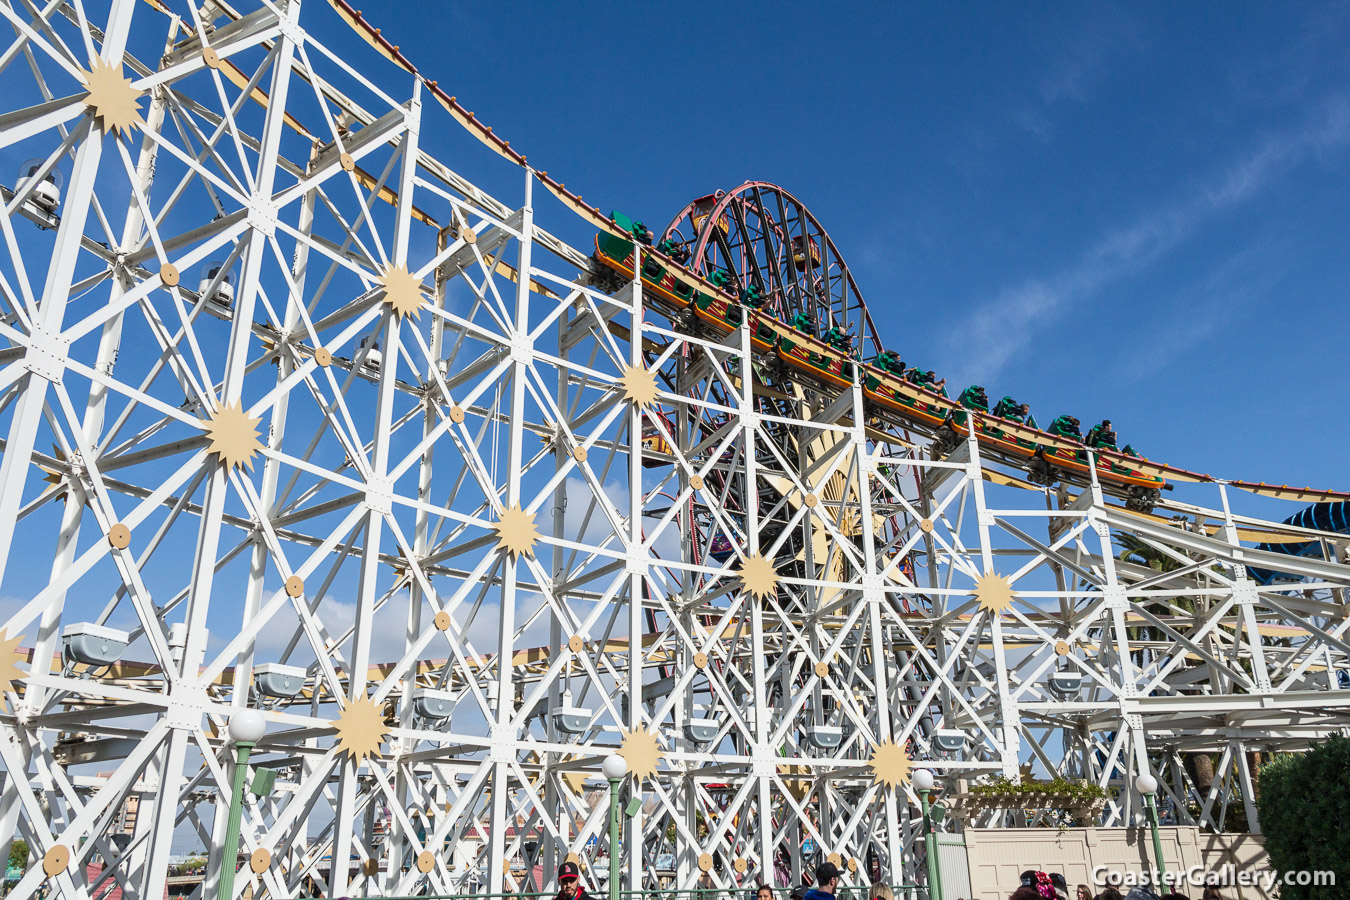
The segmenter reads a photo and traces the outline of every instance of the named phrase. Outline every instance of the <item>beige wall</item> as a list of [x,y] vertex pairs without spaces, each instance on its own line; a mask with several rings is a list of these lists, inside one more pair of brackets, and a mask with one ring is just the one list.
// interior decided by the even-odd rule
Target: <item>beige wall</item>
[[[1228,864],[1233,865],[1236,872],[1253,872],[1266,870],[1269,864],[1261,835],[1239,834],[1223,834],[1201,833],[1199,837],[1202,858],[1207,866],[1216,869]],[[1273,892],[1267,893],[1257,888],[1224,890],[1225,898],[1236,897],[1246,900],[1266,900],[1275,896]]]
[[[1096,894],[1102,887],[1092,883],[1092,872],[1096,866],[1107,866],[1116,871],[1142,872],[1152,867],[1153,850],[1148,828],[1072,828],[1061,831],[1051,828],[1000,828],[996,829],[965,829],[972,895],[968,900],[1003,900],[1019,883],[1020,873],[1030,868],[1062,873],[1069,883],[1071,896],[1077,884],[1087,884]],[[1259,836],[1202,834],[1195,827],[1164,827],[1159,829],[1167,871],[1177,872],[1198,864],[1213,872],[1229,862],[1240,870],[1264,869],[1266,856]],[[1270,900],[1274,897],[1255,887],[1232,887],[1222,889],[1224,900]],[[1179,892],[1198,899],[1200,888],[1186,885]]]

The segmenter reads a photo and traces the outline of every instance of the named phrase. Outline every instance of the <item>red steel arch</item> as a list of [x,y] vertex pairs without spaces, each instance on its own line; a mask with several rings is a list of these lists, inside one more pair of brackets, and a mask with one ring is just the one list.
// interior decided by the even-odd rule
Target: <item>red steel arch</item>
[[788,322],[803,311],[816,323],[819,334],[835,324],[856,335],[865,356],[883,349],[865,303],[848,266],[820,222],[801,201],[780,186],[760,181],[749,181],[730,191],[719,191],[692,201],[668,224],[661,237],[690,252],[689,267],[706,278],[721,270],[728,272],[742,296],[754,286],[765,297],[763,307]]

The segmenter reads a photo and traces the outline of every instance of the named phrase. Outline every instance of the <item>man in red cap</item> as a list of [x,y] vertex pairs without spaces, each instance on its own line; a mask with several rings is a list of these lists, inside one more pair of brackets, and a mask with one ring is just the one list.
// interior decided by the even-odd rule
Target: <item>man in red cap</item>
[[579,866],[574,862],[569,860],[562,863],[558,870],[557,875],[559,890],[554,900],[596,900],[581,886]]

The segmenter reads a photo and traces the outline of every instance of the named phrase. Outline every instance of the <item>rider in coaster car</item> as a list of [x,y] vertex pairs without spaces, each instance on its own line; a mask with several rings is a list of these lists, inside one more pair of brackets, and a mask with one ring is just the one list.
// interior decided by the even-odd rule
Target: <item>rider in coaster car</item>
[[939,393],[944,397],[948,396],[945,386],[946,379],[937,380],[934,371],[930,370],[925,371],[917,368],[909,369],[905,376],[906,380],[916,385],[932,392]]
[[792,328],[805,333],[814,336],[816,332],[814,319],[807,312],[803,311],[797,313],[790,323]]
[[971,385],[960,394],[959,403],[965,407],[988,411],[988,399],[984,387],[977,385]]
[[1019,409],[1020,420],[1030,428],[1039,430],[1039,427],[1034,417],[1030,412],[1029,403],[1021,403]]
[[876,358],[875,364],[881,369],[897,376],[904,377],[905,371],[905,365],[896,352],[891,350],[883,350]]
[[634,222],[631,230],[633,235],[638,242],[646,246],[651,246],[654,238],[654,233],[641,222]]
[[659,242],[656,247],[658,251],[668,256],[677,263],[682,265],[688,262],[690,256],[690,252],[685,244],[668,237]]
[[1117,436],[1112,427],[1111,421],[1104,419],[1101,423],[1092,427],[1084,440],[1085,445],[1094,448],[1104,448],[1112,450],[1117,450]]
[[825,341],[837,350],[847,354],[852,352],[853,337],[844,329],[838,325],[833,325],[827,332],[824,337]]
[[752,309],[759,309],[764,302],[765,298],[762,288],[756,284],[752,284],[741,291],[740,302],[744,305]]
[[1063,415],[1056,418],[1048,429],[1051,434],[1071,439],[1077,441],[1081,441],[1082,437],[1079,420],[1075,417],[1068,415]]
[[1032,428],[1039,428],[1030,412],[1029,404],[1023,403],[1019,404],[1009,396],[1005,396],[997,404],[993,412],[996,416],[1021,424],[1025,424]]

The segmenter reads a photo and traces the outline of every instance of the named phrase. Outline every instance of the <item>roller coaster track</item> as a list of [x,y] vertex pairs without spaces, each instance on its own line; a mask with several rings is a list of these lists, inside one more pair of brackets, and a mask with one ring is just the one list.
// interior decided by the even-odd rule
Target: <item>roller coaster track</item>
[[[545,171],[529,167],[528,158],[477,116],[425,74],[359,10],[343,0],[326,0],[344,22],[379,54],[403,70],[417,77],[429,93],[449,112],[454,120],[466,131],[503,158],[530,170],[542,185],[571,210],[598,229],[622,239],[632,237],[596,206],[585,203],[582,195],[568,190],[565,184]],[[1224,483],[1255,494],[1314,503],[1350,501],[1350,492],[1235,479],[1224,479]],[[1141,460],[1141,468],[1161,479],[1189,482],[1214,482],[1214,477],[1183,468]],[[716,229],[710,225],[701,231],[692,256],[700,265],[688,274],[700,277],[701,289],[720,295],[726,303],[735,303],[736,298],[705,280],[701,266],[710,236]],[[865,326],[865,337],[878,352],[884,347],[851,275],[845,266],[844,276],[857,301],[857,307]],[[766,183],[750,182],[731,192],[725,192],[708,218],[713,221],[723,213],[740,190],[766,188],[790,197],[782,188]],[[1046,441],[1046,436],[1029,429],[1017,429],[1015,423],[1001,421],[1001,426],[1029,440]],[[691,216],[698,201],[693,201],[673,219],[664,232],[670,234],[684,218]],[[791,198],[818,230],[833,252],[833,244],[825,230],[795,198]],[[382,185],[378,199],[396,205],[397,193]],[[553,252],[577,262],[561,242],[549,241]],[[227,65],[225,69],[233,81],[242,86],[246,80],[238,69]],[[287,125],[302,135],[314,136],[292,117],[286,117]],[[508,263],[496,261],[499,272],[514,281],[515,273]],[[958,406],[934,395],[930,397],[936,405],[955,411]],[[375,184],[374,177],[358,168],[359,180],[367,186]],[[267,102],[266,93],[255,88],[251,97],[265,107]],[[169,10],[160,0],[141,0],[165,13]],[[437,224],[422,211],[414,214],[429,225]],[[897,422],[923,429],[923,424],[896,418]],[[1070,441],[1052,441],[1053,446],[1078,447]],[[240,16],[223,3],[221,9],[237,20]],[[535,282],[531,287],[547,293],[547,289]],[[663,257],[656,250],[648,250],[652,255]]]
[[[458,99],[441,89],[438,82],[422,75],[410,59],[358,10],[343,0],[326,0],[349,26],[384,57],[409,73],[415,75],[463,128],[499,155],[523,167],[529,166],[527,157],[460,103]],[[568,190],[565,184],[543,171],[532,169],[541,184],[577,214],[600,230],[624,239],[631,237],[598,207],[584,202],[582,195]],[[1350,491],[1272,484],[1229,478],[1224,483],[1255,494],[1314,503],[1350,501]],[[1214,482],[1215,477],[1186,469],[1144,460],[1140,467],[1162,479],[1189,482]],[[710,216],[713,221],[725,210],[738,191],[748,188],[766,188],[786,194],[774,184],[750,182],[735,191],[726,193]],[[866,328],[865,335],[878,351],[884,347],[860,294],[858,307]],[[713,227],[709,226],[699,234],[692,258],[702,262]],[[693,213],[695,200],[677,214],[665,231],[669,234],[682,219]],[[735,302],[735,298],[702,279],[701,289],[721,295],[726,302]],[[1028,430],[1023,436],[1030,440],[1044,441],[1046,436]],[[858,293],[852,277],[845,267],[845,276],[853,292]],[[833,246],[823,228],[816,223],[820,234]],[[688,274],[704,277],[707,273],[695,269]],[[1005,423],[1013,432],[1018,433],[1014,423]],[[959,407],[948,402],[942,405],[954,410]],[[1064,447],[1075,446],[1069,441],[1059,441]],[[801,210],[815,223],[814,218],[799,204]],[[384,199],[391,202],[395,195],[390,193]],[[911,420],[898,420],[913,426]],[[654,255],[663,256],[653,250],[649,250]],[[155,4],[157,0],[143,0]]]
[[[1212,829],[1257,827],[1254,754],[1295,751],[1350,725],[1350,580],[1343,523],[1314,512],[1275,522],[1243,513],[1239,489],[1306,505],[1347,501],[1349,493],[1235,481],[1081,446],[926,391],[819,338],[830,323],[882,350],[859,286],[825,229],[787,190],[760,181],[691,201],[658,237],[680,239],[687,261],[651,246],[529,161],[344,0],[327,4],[372,50],[343,56],[318,39],[336,23],[320,3],[0,2],[16,38],[0,52],[0,150],[34,159],[0,198],[0,596],[17,598],[0,609],[0,851],[22,836],[33,854],[14,896],[162,895],[174,844],[211,847],[205,897],[237,868],[233,896],[386,896],[539,889],[531,874],[574,854],[594,878],[606,867],[600,760],[617,750],[638,774],[621,867],[625,886],[692,885],[705,872],[722,889],[799,876],[821,857],[837,857],[851,885],[921,877],[912,766],[930,767],[953,794],[968,780],[1031,771],[1090,781],[1106,793],[1102,825],[1140,821],[1136,773],[1159,775],[1167,820]],[[245,706],[261,709],[268,727],[247,766],[277,778],[244,805],[239,859],[222,855],[234,755],[227,725]],[[507,203],[451,168],[485,147],[517,172],[522,192]],[[1062,812],[984,809],[951,826],[1064,822]],[[475,140],[430,148],[423,123],[445,113]],[[540,185],[565,209],[535,210]],[[1132,488],[1177,484],[1156,499]]]

